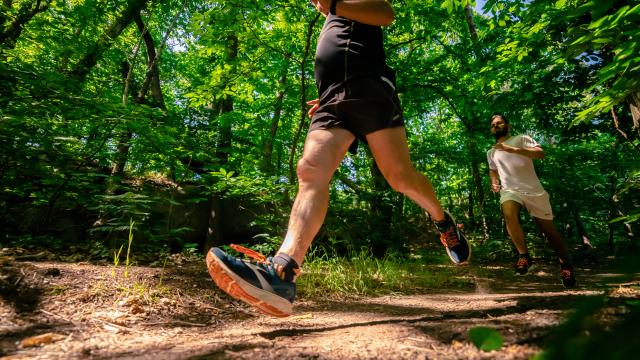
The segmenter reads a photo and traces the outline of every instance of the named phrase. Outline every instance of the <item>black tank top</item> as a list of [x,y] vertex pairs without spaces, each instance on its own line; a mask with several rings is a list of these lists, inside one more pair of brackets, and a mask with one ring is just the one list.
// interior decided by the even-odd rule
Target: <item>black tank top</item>
[[386,58],[383,47],[383,39],[381,27],[368,25],[357,22],[334,15],[329,14],[326,19],[317,44],[314,71],[320,97],[327,90],[348,80],[359,77],[384,77],[395,85],[395,75],[393,70],[386,65]]

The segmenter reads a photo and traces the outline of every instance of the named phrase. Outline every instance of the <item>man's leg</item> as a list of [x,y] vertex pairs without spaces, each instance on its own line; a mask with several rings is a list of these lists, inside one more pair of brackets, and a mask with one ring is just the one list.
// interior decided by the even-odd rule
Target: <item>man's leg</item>
[[312,241],[319,230],[327,213],[329,197],[329,183],[335,171],[344,157],[355,137],[351,132],[340,128],[332,128],[334,129],[310,131],[306,139],[302,158],[298,161],[297,172],[299,188],[290,216],[286,237],[278,252],[291,256],[298,264],[302,264],[305,255]]
[[443,208],[437,198],[433,187],[429,180],[422,174],[415,170],[410,159],[409,149],[407,144],[405,127],[395,127],[377,131],[367,135],[367,140],[378,167],[389,184],[393,189],[404,194],[428,212],[431,217],[437,222],[443,220],[445,217]]
[[521,206],[518,202],[511,200],[507,200],[501,204],[501,206],[507,229],[510,237],[519,254],[525,254],[528,252],[525,240],[525,235],[520,222],[520,212]]
[[567,248],[564,239],[555,226],[553,220],[534,217],[535,222],[547,238],[556,252],[560,262],[561,270],[561,277],[563,285],[567,288],[573,288],[576,284],[576,279],[574,274],[574,270],[569,258]]
[[445,212],[437,198],[433,187],[427,178],[416,170],[412,165],[404,127],[394,127],[376,131],[367,135],[367,141],[380,171],[393,189],[404,194],[428,212],[433,219],[441,235],[441,240],[450,258],[454,263],[459,264],[467,262],[470,256],[471,251],[464,235],[460,230],[451,215]]
[[570,263],[567,248],[563,237],[557,229],[554,224],[553,220],[543,219],[534,217],[534,219],[539,228],[544,234],[546,236],[561,262],[562,263]]
[[310,245],[325,217],[328,205],[330,179],[354,139],[354,135],[345,130],[336,128],[327,130],[316,130],[309,133],[306,140],[303,155],[298,164],[297,171],[299,182],[299,190],[291,214],[287,236],[278,253],[267,262],[261,255],[236,245],[235,249],[259,260],[258,263],[247,262],[228,254],[215,246],[207,254],[206,262],[211,276],[220,289],[268,314],[276,316],[289,316],[292,312],[292,306],[296,293],[295,279],[299,272],[299,268]]
[[516,263],[515,268],[516,273],[522,275],[526,275],[532,266],[532,260],[528,252],[525,240],[525,235],[520,222],[520,211],[522,207],[519,203],[513,200],[507,200],[502,203],[501,206],[507,229],[512,241],[516,248],[519,254],[519,257]]

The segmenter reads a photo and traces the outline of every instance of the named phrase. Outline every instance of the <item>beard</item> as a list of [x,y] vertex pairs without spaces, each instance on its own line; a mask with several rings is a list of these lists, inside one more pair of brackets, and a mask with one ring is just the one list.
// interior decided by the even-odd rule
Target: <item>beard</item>
[[502,128],[497,130],[496,131],[493,135],[496,140],[504,136],[508,135],[509,130],[506,126]]

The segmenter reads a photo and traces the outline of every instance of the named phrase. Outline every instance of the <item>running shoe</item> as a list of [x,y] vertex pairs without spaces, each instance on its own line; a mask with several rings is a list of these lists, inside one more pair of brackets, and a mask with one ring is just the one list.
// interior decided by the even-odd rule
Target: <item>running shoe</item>
[[448,218],[450,225],[444,232],[439,229],[440,233],[440,239],[450,259],[456,264],[462,264],[467,262],[471,255],[471,249],[461,228],[461,224],[457,224],[454,218],[449,212],[445,211],[445,217]]
[[526,275],[533,267],[533,263],[531,258],[527,255],[520,255],[515,267],[516,273],[518,275]]
[[575,286],[576,282],[576,280],[574,274],[573,268],[571,265],[567,265],[561,264],[561,274],[562,282],[565,288],[571,288]]
[[234,298],[241,300],[269,315],[280,317],[285,317],[292,314],[292,305],[296,292],[295,282],[280,279],[270,258],[266,258],[261,254],[237,245],[231,245],[232,248],[253,258],[258,262],[251,262],[233,257],[217,247],[211,248],[207,255],[206,260],[209,274],[219,288]]

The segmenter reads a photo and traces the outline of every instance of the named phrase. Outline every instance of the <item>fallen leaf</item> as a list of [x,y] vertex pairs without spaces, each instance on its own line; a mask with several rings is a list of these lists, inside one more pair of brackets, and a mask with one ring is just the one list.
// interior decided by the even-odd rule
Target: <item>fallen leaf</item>
[[146,310],[140,306],[136,304],[135,304],[131,306],[130,310],[131,314],[137,314],[142,313]]
[[64,335],[53,333],[47,333],[39,335],[23,339],[19,344],[21,348],[34,347],[52,343],[66,338],[66,336]]
[[110,324],[104,324],[103,327],[104,330],[114,333],[119,333],[121,332],[121,328],[114,326]]
[[306,313],[308,314],[294,316],[289,319],[293,320],[313,319],[313,314],[311,313]]

